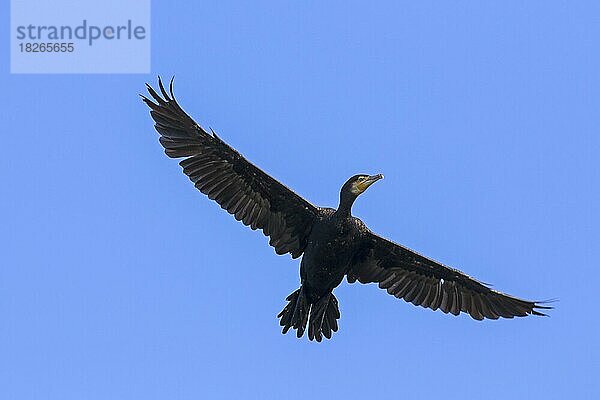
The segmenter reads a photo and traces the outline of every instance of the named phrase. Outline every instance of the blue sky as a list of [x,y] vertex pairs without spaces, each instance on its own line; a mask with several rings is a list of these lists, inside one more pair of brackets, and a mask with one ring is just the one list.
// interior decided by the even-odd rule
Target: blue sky
[[[0,244],[0,397],[8,399],[93,399],[302,398],[318,396],[349,399],[370,396],[408,398],[596,398],[599,392],[599,326],[595,315],[599,257],[599,73],[600,4],[596,1],[460,2],[381,2],[370,6],[357,2],[206,2],[152,2],[152,75],[10,75],[7,40],[0,41],[1,62],[3,155],[0,159]],[[560,298],[550,317],[481,322],[414,307],[374,287],[344,284],[336,290],[342,314],[339,331],[332,340],[319,344],[281,334],[276,316],[298,283],[298,261],[276,256],[263,236],[242,226],[194,189],[175,162],[163,155],[146,108],[137,95],[158,75],[176,75],[175,92],[182,105],[199,123],[212,128],[249,159],[317,205],[336,206],[340,184],[356,172],[384,173],[386,178],[358,200],[353,211],[375,231],[492,284],[499,290],[530,299]],[[1,7],[7,21],[8,5]]]

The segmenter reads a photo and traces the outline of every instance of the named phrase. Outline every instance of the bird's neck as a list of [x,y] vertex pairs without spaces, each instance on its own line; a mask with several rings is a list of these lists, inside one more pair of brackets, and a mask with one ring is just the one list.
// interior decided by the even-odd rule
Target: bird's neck
[[336,215],[340,217],[351,217],[351,212],[352,206],[355,200],[356,200],[356,196],[347,194],[348,193],[342,193],[340,196],[340,202],[337,210],[336,211]]

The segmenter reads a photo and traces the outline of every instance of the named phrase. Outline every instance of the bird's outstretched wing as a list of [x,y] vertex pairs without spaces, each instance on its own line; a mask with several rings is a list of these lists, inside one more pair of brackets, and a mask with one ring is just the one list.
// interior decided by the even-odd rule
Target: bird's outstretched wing
[[171,81],[168,94],[159,78],[160,95],[148,84],[147,89],[154,101],[144,96],[143,100],[151,109],[150,113],[155,122],[155,127],[161,136],[159,140],[170,158],[185,158],[180,164],[184,172],[200,191],[216,202],[237,219],[253,229],[261,229],[270,239],[269,244],[274,247],[277,254],[290,253],[294,259],[299,257],[303,252],[317,212],[314,206],[248,161],[234,149],[224,142],[212,131],[208,133],[183,111],[174,98]]
[[458,315],[461,311],[467,313],[475,320],[505,318],[512,318],[516,316],[545,315],[538,310],[553,308],[542,303],[519,299],[494,290],[462,272],[443,265],[404,247],[367,231],[364,236],[353,267],[346,276],[350,284],[357,280],[362,283],[377,282],[382,289],[386,289],[388,293],[416,305]]

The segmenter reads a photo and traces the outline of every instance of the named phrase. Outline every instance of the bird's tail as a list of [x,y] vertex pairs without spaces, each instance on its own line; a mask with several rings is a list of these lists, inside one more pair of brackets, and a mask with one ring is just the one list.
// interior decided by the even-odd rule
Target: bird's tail
[[336,332],[338,329],[337,319],[341,318],[336,297],[331,292],[320,298],[316,303],[312,305],[311,309],[308,332],[309,340],[315,339],[319,342],[321,342],[323,336],[330,340],[332,332]]
[[283,328],[282,333],[286,334],[290,328],[296,329],[298,338],[302,337],[306,328],[311,305],[308,301],[303,287],[301,287],[289,295],[286,299],[288,303],[283,310],[279,313],[277,317],[280,318],[280,324]]
[[337,320],[340,316],[337,300],[333,294],[329,293],[319,299],[314,303],[310,303],[302,286],[286,298],[288,302],[287,306],[277,315],[280,320],[280,324],[283,328],[282,333],[286,334],[290,328],[296,329],[298,338],[302,337],[308,323],[308,332],[309,340],[317,340],[319,343],[324,335],[329,340],[333,332],[338,330]]

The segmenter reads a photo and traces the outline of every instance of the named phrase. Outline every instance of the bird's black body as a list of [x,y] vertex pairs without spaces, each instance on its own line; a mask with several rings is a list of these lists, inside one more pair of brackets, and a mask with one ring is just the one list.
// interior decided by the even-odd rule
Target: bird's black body
[[340,284],[350,267],[357,243],[360,239],[357,219],[350,216],[341,215],[330,209],[323,209],[313,227],[301,263],[300,275],[303,283],[309,290],[309,297],[320,297],[331,291]]
[[[319,215],[314,224],[303,255],[300,267],[301,287],[299,291],[300,296],[305,296],[307,305],[313,308],[313,315],[318,316],[320,311],[325,314],[323,321],[315,321],[311,318],[309,324],[309,339],[315,338],[320,341],[322,332],[329,339],[332,330],[337,330],[337,320],[339,313],[337,302],[332,292],[342,281],[351,268],[362,244],[362,237],[367,227],[357,218],[352,216],[348,213],[338,212],[330,208],[319,209]],[[298,336],[302,336],[304,329],[302,322],[303,315],[298,316],[299,325],[295,326],[291,319],[286,321],[285,308],[280,315],[282,319],[282,325],[287,328],[292,327],[296,328]],[[329,308],[321,310],[318,306],[323,299],[328,300],[323,304]],[[290,311],[299,300],[294,298],[290,303]]]
[[309,339],[321,341],[323,336],[329,338],[338,328],[339,311],[338,302],[332,292],[346,276],[347,282],[376,283],[390,294],[416,305],[456,315],[463,311],[478,320],[485,319],[512,318],[516,316],[545,315],[538,310],[551,308],[540,303],[516,298],[494,290],[458,270],[446,266],[371,232],[362,221],[351,215],[352,205],[358,196],[383,175],[354,175],[342,186],[338,209],[316,207],[252,164],[212,132],[205,131],[185,113],[174,99],[171,80],[170,94],[159,79],[160,96],[148,85],[148,90],[154,101],[142,97],[149,107],[166,154],[173,158],[185,158],[180,163],[184,172],[199,190],[244,224],[263,231],[278,255],[288,253],[294,258],[302,257],[300,268],[301,287],[287,297],[288,303],[278,316],[284,333],[291,328],[296,329],[298,338],[303,335],[307,326]]

